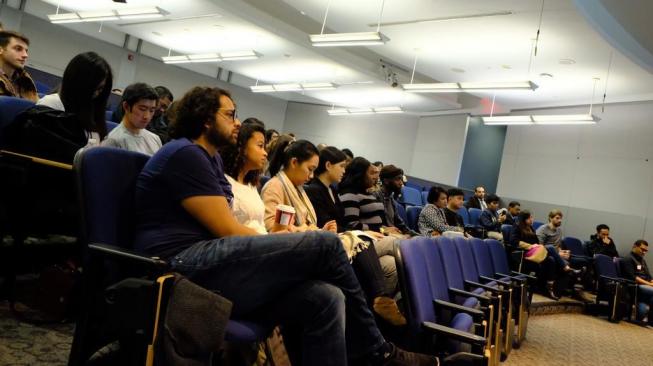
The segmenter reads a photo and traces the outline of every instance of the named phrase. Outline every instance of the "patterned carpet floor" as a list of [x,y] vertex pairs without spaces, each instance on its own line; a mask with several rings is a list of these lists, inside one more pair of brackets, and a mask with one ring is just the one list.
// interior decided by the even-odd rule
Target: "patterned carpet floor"
[[[613,324],[604,319],[577,313],[560,313],[532,316],[530,320],[527,338],[521,348],[513,351],[503,366],[593,366],[598,365],[653,366],[653,329],[642,327],[625,322]],[[17,321],[10,313],[6,302],[0,301],[0,366],[57,366],[66,364],[72,338],[73,324],[60,324],[44,326],[35,326]]]

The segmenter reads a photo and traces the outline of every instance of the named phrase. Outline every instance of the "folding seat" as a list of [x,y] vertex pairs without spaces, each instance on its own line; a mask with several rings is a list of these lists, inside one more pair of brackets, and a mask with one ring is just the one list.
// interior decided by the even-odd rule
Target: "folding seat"
[[435,296],[435,298],[454,303],[467,307],[472,308],[482,309],[487,326],[485,334],[489,342],[486,348],[491,352],[493,364],[499,363],[499,357],[500,349],[496,346],[500,344],[500,331],[495,326],[498,299],[494,299],[485,295],[482,291],[474,292],[467,291],[461,288],[455,288],[449,285],[446,273],[442,263],[441,255],[436,243],[436,238],[424,238],[425,240],[419,242],[418,245],[421,249],[426,262],[427,270],[432,292]]
[[432,284],[433,279],[428,270],[423,248],[434,244],[427,238],[417,237],[412,239],[402,241],[395,248],[395,253],[400,284],[405,306],[409,332],[408,347],[412,350],[430,354],[449,355],[457,353],[466,346],[471,348],[475,360],[474,365],[493,365],[494,360],[493,356],[494,348],[484,335],[487,331],[484,312],[475,308],[462,306],[448,301],[449,296],[446,290]]
[[422,198],[422,205],[424,206],[429,203],[428,202],[427,197],[428,199],[428,189],[427,191],[423,191],[421,192]]
[[407,218],[406,208],[400,203],[396,201],[395,202],[395,209],[397,214],[406,224],[408,221],[408,216]]
[[402,186],[402,198],[401,202],[406,205],[417,206],[421,206],[422,202],[421,189],[417,189],[412,187],[406,186]]
[[108,110],[106,111],[105,112],[105,120],[108,122],[112,122],[117,123],[121,121],[113,121],[113,111],[109,110]]
[[407,222],[406,223],[411,229],[415,231],[419,231],[418,224],[418,222],[419,216],[423,208],[422,206],[408,206],[406,209]]
[[117,123],[110,121],[106,121],[107,131],[107,133],[111,132],[114,128],[118,126],[118,123]]
[[469,217],[469,225],[476,227],[480,226],[480,218],[482,211],[482,210],[475,208],[470,208],[468,209]]
[[594,273],[593,258],[586,255],[581,240],[573,237],[566,237],[562,239],[561,248],[565,250],[569,250],[571,254],[569,260],[571,267],[578,269],[585,267],[587,271],[583,274],[583,283],[586,289],[594,289]]
[[[493,301],[494,309],[494,331],[493,338],[498,349],[502,354],[502,359],[505,359],[512,350],[512,345],[514,329],[514,321],[512,318],[512,289],[509,285],[504,289],[500,288],[496,282],[492,285],[485,285],[478,282],[478,277],[466,280],[464,275],[456,246],[453,239],[442,237],[438,237],[433,240],[439,252],[442,266],[444,270],[448,285],[450,289],[458,289],[490,297]],[[466,240],[464,237],[459,239]]]
[[1,135],[1,131],[8,125],[13,122],[16,116],[25,110],[35,105],[34,102],[24,99],[12,97],[4,96],[0,96],[0,147],[2,143]]
[[510,238],[510,237],[512,230],[512,225],[507,225],[505,224],[501,226],[501,230],[503,238],[505,245],[508,245]]
[[464,206],[457,211],[457,213],[462,217],[464,225],[467,227],[469,224],[470,226],[470,221],[469,214],[466,207]]
[[511,316],[505,319],[514,319],[515,324],[511,327],[507,326],[508,329],[514,329],[515,325],[517,326],[516,333],[517,337],[513,339],[512,343],[516,349],[521,345],[521,341],[524,339],[530,310],[528,298],[528,285],[521,281],[514,281],[510,278],[494,278],[482,276],[479,271],[472,248],[472,243],[475,242],[485,245],[482,240],[475,238],[470,239],[460,238],[454,238],[453,241],[456,247],[461,265],[464,280],[481,283],[487,286],[512,289],[512,300],[510,303],[513,307]]
[[[154,320],[165,318],[165,307],[161,307],[158,318],[158,305],[166,304],[170,282],[168,263],[158,258],[139,255],[132,251],[132,234],[134,191],[136,179],[149,157],[145,155],[115,148],[96,147],[80,151],[75,158],[74,166],[79,189],[79,200],[81,212],[81,238],[85,251],[85,260],[82,278],[82,297],[81,312],[76,324],[68,365],[74,366],[87,364],[87,360],[108,344],[119,342],[120,348],[118,354],[122,361],[118,364],[143,364],[154,335],[154,329],[162,324]],[[265,339],[271,330],[254,322],[230,320],[227,325],[225,339],[232,342],[253,342]]]
[[637,284],[633,281],[621,277],[619,271],[620,268],[619,259],[600,254],[595,254],[594,261],[595,271],[597,275],[597,291],[596,304],[600,307],[606,304],[608,309],[607,313],[609,321],[617,323],[626,316],[629,320],[632,320],[633,307],[638,304],[637,297]]
[[534,221],[533,224],[533,229],[536,230],[541,226],[542,226],[546,223],[539,221]]

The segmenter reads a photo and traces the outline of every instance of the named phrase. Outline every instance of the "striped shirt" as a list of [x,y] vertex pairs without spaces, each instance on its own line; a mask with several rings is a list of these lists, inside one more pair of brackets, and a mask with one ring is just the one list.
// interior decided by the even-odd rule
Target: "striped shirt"
[[385,212],[383,203],[379,201],[373,194],[356,192],[346,190],[339,193],[340,202],[344,208],[344,223],[347,229],[352,230],[366,230],[379,231],[381,226],[385,225],[384,218]]

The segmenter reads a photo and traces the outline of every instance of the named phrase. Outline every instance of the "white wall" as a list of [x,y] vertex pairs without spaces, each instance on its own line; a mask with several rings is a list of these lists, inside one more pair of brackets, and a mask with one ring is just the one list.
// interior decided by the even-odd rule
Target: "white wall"
[[467,115],[448,115],[444,116],[423,117],[419,119],[417,135],[413,150],[413,160],[410,171],[410,175],[423,179],[454,186],[457,185],[464,151],[467,127]]
[[[600,222],[610,225],[622,253],[628,252],[633,241],[642,237],[653,242],[653,220],[649,220],[653,212],[653,118],[653,102],[606,105],[605,114],[596,106],[593,112],[602,119],[597,126],[510,126],[507,133],[497,191],[499,195],[558,206],[567,211],[565,229],[567,235],[586,238]],[[564,108],[536,111],[524,111],[519,113],[563,114],[587,113],[587,108]],[[542,220],[546,217],[541,213],[536,219]]]
[[408,175],[441,183],[453,185],[457,183],[464,146],[467,118],[463,115],[442,116],[421,118],[405,114],[388,114],[352,116],[330,116],[325,112],[330,107],[290,102],[286,111],[285,132],[293,132],[300,138],[304,138],[316,143],[324,143],[341,148],[348,147],[358,156],[362,156],[371,161],[381,160],[386,164],[394,164],[402,168]]
[[[198,85],[218,86],[230,91],[234,97],[240,118],[256,117],[265,122],[268,128],[283,129],[287,101],[265,95],[255,94],[241,87],[221,81],[208,75],[214,71],[205,66],[197,68],[197,72],[171,65],[167,65],[156,59],[136,53],[118,46],[120,35],[108,29],[103,31],[110,42],[105,42],[48,22],[25,13],[17,13],[22,15],[18,30],[31,39],[29,65],[38,69],[60,76],[68,63],[76,54],[89,51],[95,51],[106,59],[111,66],[114,73],[114,85],[122,87],[131,82],[140,81],[155,85],[164,85],[170,88],[176,98],[180,98],[189,88]],[[134,56],[132,61],[127,58],[130,54]],[[143,49],[152,50],[152,45]]]

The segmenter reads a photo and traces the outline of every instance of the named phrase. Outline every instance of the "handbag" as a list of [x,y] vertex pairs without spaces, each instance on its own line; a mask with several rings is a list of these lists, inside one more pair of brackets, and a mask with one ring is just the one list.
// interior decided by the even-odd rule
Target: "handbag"
[[528,260],[537,263],[541,263],[546,258],[548,253],[546,249],[543,245],[535,244],[536,245],[532,245],[530,249],[525,253],[524,257]]

